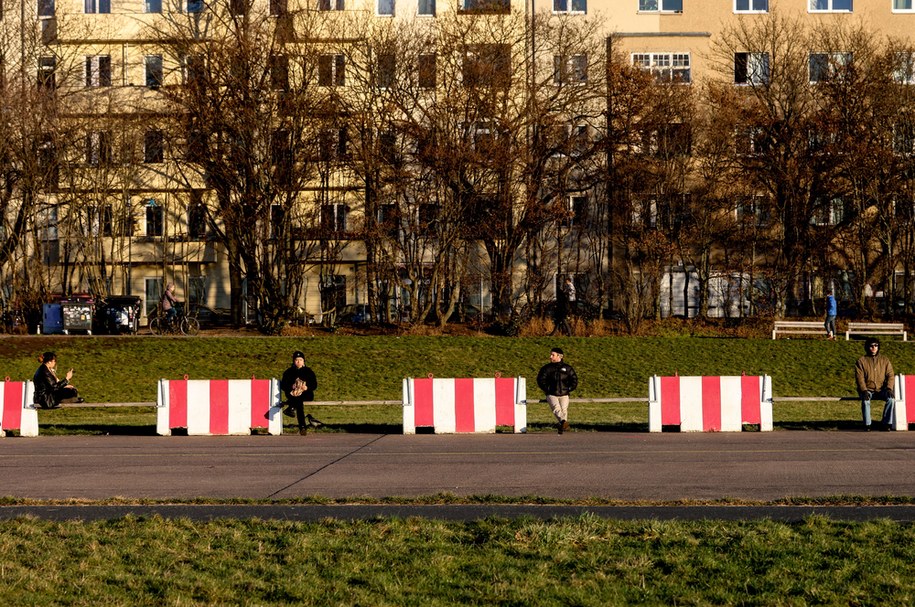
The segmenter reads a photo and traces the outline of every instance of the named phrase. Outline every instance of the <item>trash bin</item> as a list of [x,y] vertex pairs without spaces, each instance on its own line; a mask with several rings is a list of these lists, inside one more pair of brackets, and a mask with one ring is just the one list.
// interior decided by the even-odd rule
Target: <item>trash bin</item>
[[61,301],[60,305],[62,310],[63,324],[63,330],[64,334],[68,334],[72,331],[84,331],[91,336],[92,332],[94,301],[93,299],[71,299]]
[[129,333],[134,334],[138,332],[141,300],[138,296],[112,296],[100,301],[96,317],[99,330],[109,334]]
[[42,315],[41,332],[45,334],[58,334],[64,332],[62,312],[62,307],[60,303],[45,303],[42,307]]

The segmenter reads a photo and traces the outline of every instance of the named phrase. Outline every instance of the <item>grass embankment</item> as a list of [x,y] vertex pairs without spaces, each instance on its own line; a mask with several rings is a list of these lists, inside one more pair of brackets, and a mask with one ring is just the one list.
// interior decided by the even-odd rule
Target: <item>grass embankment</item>
[[[19,380],[30,378],[38,364],[36,358],[45,349],[57,351],[61,368],[75,367],[74,383],[90,402],[154,402],[159,378],[216,378],[279,377],[296,348],[304,351],[319,380],[318,400],[399,400],[402,377],[432,375],[443,377],[525,376],[528,380],[528,399],[541,398],[534,380],[552,345],[561,345],[580,378],[579,398],[620,397],[646,398],[648,378],[653,374],[708,375],[771,374],[775,396],[836,396],[853,394],[853,363],[862,352],[861,341],[734,339],[674,337],[526,338],[385,336],[369,337],[338,336],[257,338],[251,337],[161,338],[142,336],[122,338],[74,336],[0,337],[0,375]],[[156,412],[149,408],[121,410],[69,409],[41,413],[42,433],[152,433]],[[858,422],[858,405],[853,402],[833,403],[775,403],[775,422],[779,428],[843,428]],[[312,413],[327,423],[326,431],[399,431],[401,413],[397,407],[315,407]],[[643,404],[575,404],[572,415],[578,430],[639,430],[647,427],[647,410]],[[883,350],[893,361],[897,372],[915,373],[915,351],[910,344],[886,339]],[[545,406],[531,405],[528,410],[529,428],[534,431],[547,426],[551,420]]]
[[775,522],[619,522],[587,516],[556,521],[494,520],[463,523],[421,520],[329,521],[313,524],[276,521],[225,521],[197,524],[185,520],[135,519],[88,523],[23,520],[0,523],[0,548],[5,560],[0,572],[0,591],[17,605],[45,605],[523,605],[530,606],[575,605],[602,607],[610,605],[910,605],[915,599],[915,527],[883,521],[847,525],[817,517],[792,525]]

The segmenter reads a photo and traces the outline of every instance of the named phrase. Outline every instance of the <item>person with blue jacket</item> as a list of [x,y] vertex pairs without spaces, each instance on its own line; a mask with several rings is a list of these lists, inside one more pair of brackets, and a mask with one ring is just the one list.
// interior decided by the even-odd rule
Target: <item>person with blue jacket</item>
[[827,334],[827,339],[835,341],[837,308],[837,303],[832,291],[831,289],[826,296],[826,316],[824,324]]

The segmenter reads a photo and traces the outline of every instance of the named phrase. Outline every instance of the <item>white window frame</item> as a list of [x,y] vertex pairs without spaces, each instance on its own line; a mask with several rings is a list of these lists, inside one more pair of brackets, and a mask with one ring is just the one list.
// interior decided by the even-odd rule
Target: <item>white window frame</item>
[[[691,54],[687,52],[647,52],[643,53],[631,53],[631,64],[649,71],[660,81],[676,82],[680,84],[691,84]],[[674,74],[686,74],[686,79],[674,80]]]
[[564,85],[582,85],[588,83],[588,55],[584,53],[580,53],[567,56],[554,55],[554,63],[553,84],[557,86]]
[[[149,198],[144,205],[144,233],[149,238],[162,238],[165,234],[166,228],[164,207],[158,204],[155,199]],[[150,233],[156,231],[149,228],[158,226],[162,229],[160,234]],[[158,215],[158,221],[154,218],[150,222],[150,210],[154,215]]]
[[[854,0],[808,0],[808,13],[854,13]],[[851,6],[848,8],[835,8],[834,5],[838,2],[848,2]],[[823,1],[827,6],[827,8],[817,8],[816,4]]]
[[[562,221],[562,227],[577,227],[581,225],[584,217],[586,217],[590,202],[589,196],[585,194],[573,194],[566,197],[566,206],[567,216]],[[576,204],[580,205],[581,214],[576,214]]]
[[[149,88],[155,89],[164,85],[164,63],[162,54],[154,54],[144,56],[144,85]],[[155,80],[156,72],[158,72],[158,83],[150,82],[151,78]]]
[[821,226],[836,226],[844,220],[845,214],[845,204],[842,198],[837,197],[829,200],[827,209],[817,208],[810,220],[810,225]]
[[892,139],[892,147],[894,154],[902,156],[910,156],[915,155],[915,127],[904,125],[898,123],[893,125]]
[[[108,87],[112,85],[112,68],[110,55],[85,56],[85,79],[86,87]],[[101,66],[103,58],[107,60],[108,65],[107,80],[107,84],[101,84],[102,80],[102,75]]]
[[[769,8],[770,0],[734,0],[733,12],[736,14],[764,14],[769,12]],[[765,8],[754,8],[753,4],[765,3]],[[742,2],[747,4],[748,8],[744,9],[737,5]]]
[[394,17],[396,9],[396,4],[395,0],[376,0],[376,16],[383,17]]
[[582,15],[587,14],[587,0],[553,0],[552,5],[552,14],[565,14]]
[[765,227],[769,225],[771,220],[768,211],[768,197],[763,194],[753,194],[739,199],[735,208],[735,218],[738,222],[742,223],[746,222],[752,218],[753,225],[757,227]]
[[84,14],[111,14],[111,0],[84,0]]
[[[768,53],[746,52],[735,53],[735,63],[734,67],[735,73],[734,83],[739,86],[758,86],[768,84],[771,76],[771,66]],[[741,81],[737,80],[737,55],[742,55],[746,56],[746,70],[745,79]]]
[[892,74],[893,81],[899,84],[903,84],[908,85],[915,84],[915,52],[909,51],[904,52],[896,52],[894,58],[896,66]]
[[[808,79],[810,84],[828,81],[836,76],[836,65],[847,66],[853,62],[853,54],[850,52],[811,52],[808,56]],[[813,60],[815,56],[824,56],[827,60],[825,78],[814,80],[813,67]]]
[[345,10],[345,0],[317,0],[317,9],[324,12],[331,11],[341,11]]
[[[647,13],[654,14],[658,13],[679,14],[683,14],[683,0],[638,0],[638,13]],[[667,8],[665,5],[670,3],[675,4],[679,4],[679,8]]]
[[[341,87],[346,86],[346,56],[340,53],[326,53],[319,55],[319,86],[332,87]],[[324,57],[329,57],[330,65],[330,82],[322,84],[320,81],[320,62],[325,60]]]
[[[891,8],[891,13],[910,13],[915,12],[915,0],[891,0],[892,3]],[[896,5],[902,3],[907,3],[908,7],[899,7]]]
[[417,0],[417,16],[424,17],[435,17],[437,8],[436,5],[436,0]]
[[[321,227],[324,231],[339,233],[346,233],[348,221],[349,207],[344,203],[326,203],[322,205],[321,219],[322,223]],[[327,216],[322,208],[332,208],[333,222],[333,226],[324,225],[324,219]]]

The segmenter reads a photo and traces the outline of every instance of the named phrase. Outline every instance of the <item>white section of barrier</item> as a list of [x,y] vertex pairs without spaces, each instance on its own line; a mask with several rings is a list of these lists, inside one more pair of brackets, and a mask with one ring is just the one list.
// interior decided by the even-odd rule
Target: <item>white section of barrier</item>
[[430,428],[436,433],[494,433],[498,426],[512,426],[515,433],[526,432],[526,378],[497,378],[404,378],[403,383],[403,434],[415,434],[417,428]]
[[20,436],[27,437],[37,437],[39,433],[37,410],[33,404],[34,394],[34,386],[31,381],[17,382],[5,380],[0,387],[0,437],[6,437],[6,430],[18,430]]
[[734,432],[741,431],[744,424],[758,425],[761,431],[771,431],[773,427],[771,378],[767,376],[653,376],[649,381],[649,432],[660,432],[664,426],[679,426],[680,432],[723,431]]
[[277,435],[282,434],[282,396],[277,379],[221,380],[169,380],[163,379],[159,381],[158,394],[157,434],[170,435],[173,428],[186,428],[188,435],[250,435],[253,428],[266,428],[270,434]]

